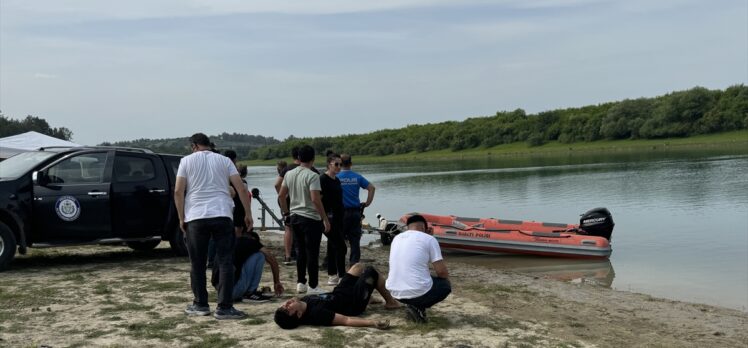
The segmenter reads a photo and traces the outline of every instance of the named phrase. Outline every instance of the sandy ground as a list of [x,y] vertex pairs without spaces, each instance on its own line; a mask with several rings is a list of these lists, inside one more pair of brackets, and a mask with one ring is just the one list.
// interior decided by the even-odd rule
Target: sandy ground
[[[408,323],[402,310],[386,311],[381,304],[372,304],[364,316],[375,319],[390,318],[393,327],[386,331],[367,328],[329,328],[305,327],[289,331],[279,329],[272,320],[272,314],[284,298],[264,304],[238,303],[236,307],[247,312],[250,318],[237,321],[219,321],[209,317],[186,317],[182,310],[191,300],[188,259],[173,257],[165,242],[149,253],[135,253],[125,247],[76,247],[32,250],[30,255],[17,258],[10,270],[0,274],[0,346],[21,347],[84,347],[97,346],[120,347],[146,346],[211,347],[289,347],[312,346],[341,347],[703,347],[748,347],[748,313],[723,308],[658,299],[646,295],[617,291],[587,283],[576,284],[487,269],[479,266],[448,262],[454,290],[448,299],[429,311],[430,322],[424,326]],[[387,271],[387,248],[364,248],[363,255],[377,268]],[[287,289],[294,289],[295,267],[281,266],[281,277]],[[269,234],[264,241],[279,256],[279,237]],[[267,266],[261,285],[271,285],[270,271]],[[320,280],[327,280],[323,271]]]

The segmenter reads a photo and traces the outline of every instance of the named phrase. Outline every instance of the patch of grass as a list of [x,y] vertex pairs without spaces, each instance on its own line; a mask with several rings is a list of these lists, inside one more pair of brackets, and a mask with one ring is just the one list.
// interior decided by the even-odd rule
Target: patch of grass
[[97,295],[105,295],[110,294],[113,292],[112,291],[107,284],[102,282],[99,282],[94,285],[93,289],[93,293]]
[[5,288],[0,288],[0,308],[9,309],[20,309],[33,306],[38,307],[48,306],[55,303],[65,302],[64,300],[56,297],[58,293],[59,288],[33,283],[24,285],[23,290],[14,291],[10,291]]
[[446,330],[452,326],[448,319],[440,316],[429,315],[427,323],[421,324],[415,323],[408,321],[406,325],[398,328],[399,330],[409,332],[416,332],[425,333],[435,331],[439,331]]
[[322,346],[332,348],[340,348],[345,347],[347,343],[349,343],[353,341],[350,336],[346,334],[339,330],[331,328],[326,328],[322,330],[320,338],[316,340],[315,344]]
[[266,323],[267,321],[263,319],[259,318],[247,318],[249,319],[242,320],[239,322],[243,325],[247,325],[249,326],[260,325]]
[[188,347],[193,348],[228,348],[236,346],[239,342],[239,340],[235,338],[224,337],[224,335],[220,334],[209,334],[200,337],[201,341],[190,344]]
[[537,292],[529,290],[525,286],[521,285],[515,286],[506,286],[498,284],[488,284],[486,285],[477,285],[467,286],[466,288],[474,291],[481,294],[491,295],[502,294],[502,293],[509,294],[517,294],[537,295]]
[[65,275],[61,278],[61,281],[68,281],[79,284],[84,282],[85,278],[82,274],[78,273],[74,273],[70,273]]
[[511,329],[527,329],[527,326],[515,319],[502,317],[494,315],[467,315],[461,317],[460,323],[470,327],[476,327],[489,328],[494,331],[503,331]]
[[150,311],[146,313],[150,318],[155,319],[159,319],[161,318],[161,314],[157,312],[153,311]]
[[175,296],[170,296],[172,295],[163,297],[163,301],[168,304],[172,304],[187,303],[191,301],[191,299],[187,297]]
[[583,347],[582,345],[576,342],[562,342],[555,346],[557,348],[579,348]]
[[101,337],[116,331],[117,330],[96,330],[86,333],[85,337],[89,339],[91,339]]
[[128,311],[148,311],[153,309],[155,307],[152,305],[143,305],[135,303],[120,303],[122,304],[117,304],[111,307],[105,307],[101,309],[98,313],[103,315],[116,313]]
[[123,318],[118,316],[111,316],[113,317],[108,317],[103,320],[112,321],[119,321],[123,320]]
[[67,346],[67,348],[73,348],[86,347],[90,345],[87,342],[83,341],[77,341]]
[[180,333],[173,330],[179,323],[183,323],[185,321],[185,317],[180,316],[178,317],[174,317],[164,318],[159,320],[146,322],[124,323],[126,324],[117,325],[126,329],[128,335],[138,339],[159,339],[163,341],[169,341],[177,338],[181,336]]
[[137,287],[136,291],[141,293],[144,292],[159,292],[157,293],[180,291],[184,291],[189,290],[189,284],[182,282],[167,282],[149,281],[145,281]]
[[288,336],[291,340],[297,341],[311,343],[312,341],[310,338],[302,336],[296,334],[292,334]]

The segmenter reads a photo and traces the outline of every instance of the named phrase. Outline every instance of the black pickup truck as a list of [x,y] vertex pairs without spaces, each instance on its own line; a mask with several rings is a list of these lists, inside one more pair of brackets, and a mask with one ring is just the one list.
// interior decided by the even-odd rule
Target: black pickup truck
[[0,270],[7,268],[17,252],[24,255],[29,247],[45,247],[88,244],[125,244],[136,250],[148,250],[156,247],[162,240],[169,241],[177,256],[187,254],[173,201],[173,192],[175,177],[181,156],[158,154],[142,149],[107,147],[41,148],[40,150],[16,155],[0,163]]

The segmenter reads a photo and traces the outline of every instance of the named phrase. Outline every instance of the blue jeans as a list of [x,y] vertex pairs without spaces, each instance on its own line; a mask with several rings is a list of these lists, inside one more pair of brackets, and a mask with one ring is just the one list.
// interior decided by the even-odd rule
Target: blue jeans
[[350,247],[349,263],[352,265],[359,262],[361,257],[360,242],[362,233],[361,226],[361,212],[359,208],[351,209],[346,208],[344,212],[343,227],[343,236],[349,241]]
[[218,295],[218,308],[227,309],[233,307],[232,286],[234,282],[234,273],[233,256],[235,244],[234,230],[232,220],[226,217],[193,220],[187,223],[187,229],[186,242],[191,264],[190,280],[194,298],[193,303],[200,306],[208,306],[208,295],[206,285],[207,280],[206,273],[206,265],[208,253],[208,244],[212,237],[216,247],[215,267],[219,270],[219,282],[217,287]]
[[418,308],[422,310],[429,308],[445,299],[451,292],[451,284],[447,279],[435,277],[432,277],[433,283],[432,288],[426,293],[418,297],[409,299],[398,299],[398,301]]
[[233,299],[241,299],[244,294],[256,291],[259,285],[261,278],[265,261],[265,257],[263,253],[258,251],[247,258],[242,267],[239,279],[236,282],[233,289]]

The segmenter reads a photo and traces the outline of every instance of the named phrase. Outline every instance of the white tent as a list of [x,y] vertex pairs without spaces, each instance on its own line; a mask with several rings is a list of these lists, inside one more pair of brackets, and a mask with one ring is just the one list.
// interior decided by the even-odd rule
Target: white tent
[[0,159],[8,158],[18,153],[32,151],[41,147],[60,146],[68,146],[72,147],[81,146],[81,145],[49,136],[33,131],[3,138],[0,138]]

